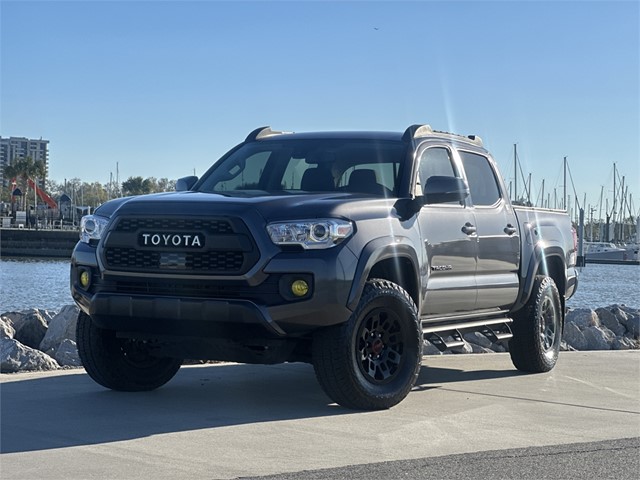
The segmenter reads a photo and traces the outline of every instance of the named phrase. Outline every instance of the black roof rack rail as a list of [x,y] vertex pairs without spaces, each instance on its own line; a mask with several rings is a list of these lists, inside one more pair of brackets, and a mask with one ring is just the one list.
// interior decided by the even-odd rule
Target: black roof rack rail
[[271,136],[285,134],[293,133],[294,132],[281,131],[277,131],[273,130],[268,126],[264,126],[266,127],[261,127],[254,130],[246,137],[245,142],[250,142],[254,141]]

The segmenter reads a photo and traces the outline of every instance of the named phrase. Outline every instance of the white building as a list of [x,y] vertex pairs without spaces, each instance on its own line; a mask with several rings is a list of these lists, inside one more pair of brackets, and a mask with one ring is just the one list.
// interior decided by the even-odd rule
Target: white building
[[41,139],[30,139],[22,137],[4,137],[0,136],[0,186],[9,186],[4,182],[10,180],[4,178],[3,173],[4,166],[12,164],[15,159],[30,157],[35,161],[43,161],[45,164],[45,169],[48,175],[48,155],[49,157],[48,147],[49,141]]

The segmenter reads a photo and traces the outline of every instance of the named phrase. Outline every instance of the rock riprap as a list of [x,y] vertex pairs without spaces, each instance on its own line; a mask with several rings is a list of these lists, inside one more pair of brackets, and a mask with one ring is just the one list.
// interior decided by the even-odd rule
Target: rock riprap
[[75,339],[75,328],[79,311],[75,305],[67,305],[58,313],[46,310],[34,309],[16,312],[6,312],[0,316],[0,373],[13,373],[21,371],[38,370],[54,370],[63,367],[75,367],[82,366],[77,351]]

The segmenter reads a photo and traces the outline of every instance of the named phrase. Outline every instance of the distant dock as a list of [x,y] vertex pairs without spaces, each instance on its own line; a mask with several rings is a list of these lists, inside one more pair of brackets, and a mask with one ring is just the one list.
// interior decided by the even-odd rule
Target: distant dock
[[601,264],[624,265],[640,265],[640,261],[636,260],[610,260],[604,259],[606,260],[596,259],[589,259],[587,256],[586,260],[586,264]]
[[14,256],[29,257],[46,257],[69,258],[75,246],[79,239],[79,232],[76,230],[45,230],[6,228],[0,229],[0,257]]

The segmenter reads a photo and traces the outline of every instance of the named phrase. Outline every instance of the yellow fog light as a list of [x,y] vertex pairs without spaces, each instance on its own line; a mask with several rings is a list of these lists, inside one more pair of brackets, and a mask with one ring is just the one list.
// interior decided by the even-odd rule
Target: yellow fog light
[[91,279],[90,274],[87,270],[82,270],[79,277],[79,281],[80,285],[83,289],[87,289],[89,287]]
[[301,297],[305,296],[308,292],[309,290],[309,286],[307,282],[303,280],[295,280],[291,285],[291,291],[293,295],[297,297]]

